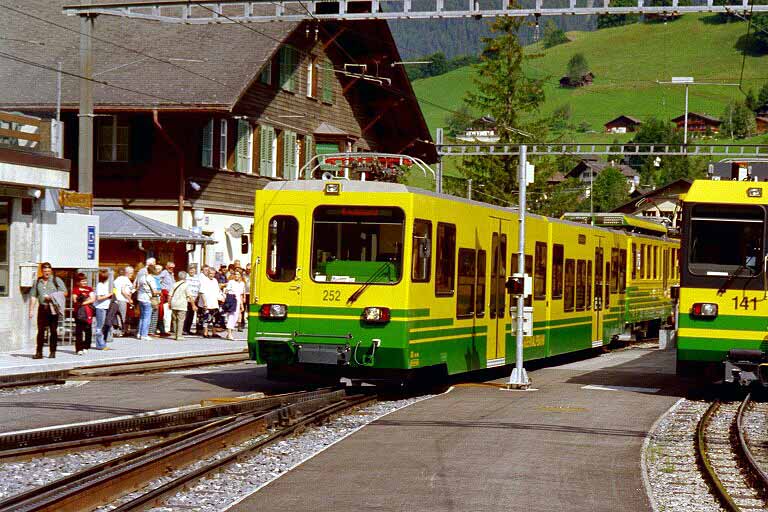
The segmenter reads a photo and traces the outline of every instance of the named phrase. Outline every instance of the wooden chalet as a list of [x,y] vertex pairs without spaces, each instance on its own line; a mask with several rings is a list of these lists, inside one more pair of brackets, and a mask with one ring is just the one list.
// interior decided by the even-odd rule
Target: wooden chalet
[[768,116],[756,116],[755,118],[756,130],[758,134],[760,134],[768,132]]
[[[316,154],[343,151],[378,151],[409,154],[431,162],[437,158],[430,134],[403,67],[390,65],[401,60],[386,21],[325,22],[320,26],[296,22],[258,25],[258,33],[234,24],[208,25],[162,25],[142,20],[99,16],[95,22],[95,78],[116,87],[95,84],[94,205],[120,207],[212,237],[217,242],[191,255],[190,260],[215,264],[249,260],[250,249],[247,238],[252,221],[254,191],[272,180],[296,178],[303,165]],[[78,73],[79,19],[61,14],[65,0],[26,0],[23,8],[30,14],[70,28],[61,30],[29,17],[7,12],[0,18],[0,29],[8,52],[53,67],[60,61],[65,72]],[[0,68],[0,108],[53,117],[57,94],[56,72],[6,60]],[[61,107],[64,126],[64,157],[72,161],[71,185],[77,189],[79,79],[63,74]],[[186,252],[157,245],[143,248],[161,259],[186,257]],[[104,250],[102,264],[136,263]],[[139,50],[140,54],[107,44],[104,40],[120,42],[120,47]],[[246,234],[242,240],[231,235],[242,231]],[[33,37],[39,44],[27,43]]]
[[588,72],[581,77],[581,78],[577,80],[573,80],[567,76],[563,76],[559,81],[560,87],[567,88],[575,88],[584,86],[592,84],[594,80],[594,75],[592,72]]
[[637,128],[642,122],[636,118],[626,115],[621,115],[604,124],[605,133],[624,133],[635,132]]
[[565,174],[564,178],[576,178],[584,183],[588,183],[593,180],[604,170],[608,168],[617,168],[626,178],[631,192],[635,188],[637,179],[639,179],[639,172],[633,168],[625,164],[611,161],[612,162],[603,161],[596,158],[583,158],[569,171]]
[[[688,112],[688,132],[704,133],[708,132],[713,133],[718,133],[721,122],[719,119],[705,114],[701,114],[694,112]],[[682,115],[670,120],[676,124],[678,130],[683,130],[685,121],[685,115]]]

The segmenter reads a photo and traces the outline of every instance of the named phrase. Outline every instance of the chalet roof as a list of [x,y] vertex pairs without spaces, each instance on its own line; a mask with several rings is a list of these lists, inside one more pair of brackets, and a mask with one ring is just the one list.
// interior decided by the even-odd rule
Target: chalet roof
[[[717,124],[721,123],[720,119],[706,114],[702,114],[694,112],[688,112],[688,118],[696,117]],[[685,114],[679,116],[672,119],[671,121],[676,123],[679,122],[684,122]]]
[[114,240],[143,240],[203,244],[216,243],[210,237],[187,230],[134,213],[118,207],[95,207],[94,212],[99,218],[99,231],[101,239]]
[[623,175],[629,178],[639,175],[639,172],[630,166],[618,163],[613,163],[597,160],[590,158],[584,158],[565,175],[566,178],[571,177],[576,177],[588,169],[591,169],[594,173],[599,173],[610,167],[618,169]]
[[619,121],[623,119],[625,119],[633,123],[638,124],[643,124],[641,123],[643,122],[638,119],[628,115],[619,115],[619,116],[605,123],[605,125],[611,124]]
[[768,117],[762,116],[756,116],[755,121],[760,120],[760,121],[768,123]]
[[[669,199],[670,191],[676,188],[681,188],[687,191],[694,181],[686,178],[681,178],[664,186],[645,192],[645,193],[635,197],[632,200],[613,209],[612,212],[619,212],[630,213],[637,210],[636,204],[644,199],[657,197]],[[675,197],[680,194],[674,194]]]
[[347,133],[341,129],[331,124],[326,122],[322,122],[313,132],[314,135],[333,136],[347,136]]

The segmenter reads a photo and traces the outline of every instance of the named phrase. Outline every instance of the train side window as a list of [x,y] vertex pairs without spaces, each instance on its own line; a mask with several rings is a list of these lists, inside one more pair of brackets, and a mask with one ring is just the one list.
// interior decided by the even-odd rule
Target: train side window
[[414,222],[412,240],[412,282],[429,282],[431,275],[432,231],[432,223],[429,221],[415,218]]
[[487,258],[485,250],[477,250],[477,264],[475,306],[475,316],[479,318],[483,317],[485,313],[485,293],[486,271],[486,264]]
[[610,279],[610,293],[617,293],[619,289],[619,249],[615,248],[612,248],[611,253],[611,271],[609,279]]
[[637,244],[633,243],[632,244],[632,261],[631,259],[632,271],[631,276],[633,280],[637,279]]
[[645,277],[645,256],[644,258],[645,250],[645,244],[641,244],[640,246],[639,259],[637,264],[639,268],[640,272],[640,279],[644,279]]
[[461,248],[458,252],[458,274],[456,290],[456,318],[470,318],[474,315],[475,295],[476,265],[476,254],[475,250]]
[[[533,290],[535,300],[542,300],[546,298],[546,282],[547,260],[547,247],[546,243],[540,242],[536,242],[535,247],[535,260]],[[516,269],[511,270],[516,271]]]
[[586,310],[590,312],[592,305],[592,278],[593,280],[592,271],[592,261],[587,261],[586,280]]
[[652,254],[652,249],[651,245],[646,245],[646,253],[645,257],[646,271],[646,278],[651,280],[652,276],[652,259],[651,252]]
[[282,215],[271,218],[268,225],[267,258],[266,273],[268,278],[273,281],[282,282],[292,281],[296,277],[297,263],[298,233],[298,221],[295,217]]
[[626,280],[627,253],[626,249],[621,249],[619,252],[619,259],[618,274],[619,288],[618,290],[620,294],[625,294],[626,288],[627,278]]
[[658,279],[658,271],[657,273],[658,265],[658,247],[654,246],[653,249],[653,277],[654,279]]
[[576,311],[584,311],[586,303],[586,262],[583,260],[578,260],[576,264],[576,278],[575,301],[575,307]]
[[456,248],[456,225],[439,222],[437,229],[436,279],[435,290],[436,296],[452,296],[454,291]]
[[564,282],[564,296],[563,309],[566,313],[574,310],[575,286],[575,261],[572,259],[565,259]]
[[[604,296],[605,298],[604,309],[609,312],[610,308],[610,288],[607,283],[604,290],[605,292]],[[606,279],[611,274],[610,263],[606,261],[605,266],[605,273]]]
[[559,299],[563,298],[563,273],[564,247],[560,244],[553,244],[552,249],[553,256],[552,273],[552,299]]

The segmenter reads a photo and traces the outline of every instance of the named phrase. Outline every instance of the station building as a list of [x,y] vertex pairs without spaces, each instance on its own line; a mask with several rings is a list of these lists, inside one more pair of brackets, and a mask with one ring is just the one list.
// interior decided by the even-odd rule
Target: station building
[[[404,68],[386,21],[304,23],[292,22],[243,26],[231,24],[190,26],[99,16],[94,22],[94,79],[110,84],[94,84],[94,207],[120,208],[209,237],[214,243],[178,245],[157,241],[135,246],[139,253],[103,245],[102,265],[136,263],[136,254],[174,260],[179,267],[188,261],[215,264],[249,260],[254,191],[271,181],[295,178],[307,161],[317,154],[344,151],[377,151],[408,154],[430,162],[436,160],[435,148]],[[63,0],[28,0],[23,7],[30,14],[56,23],[59,27],[8,11],[0,20],[6,51],[47,66],[42,68],[9,61],[0,68],[0,108],[53,117],[57,96],[57,64],[66,72],[79,74],[79,19],[62,15]],[[70,187],[77,190],[79,78],[61,75],[61,118],[64,125],[63,156],[71,162]]]

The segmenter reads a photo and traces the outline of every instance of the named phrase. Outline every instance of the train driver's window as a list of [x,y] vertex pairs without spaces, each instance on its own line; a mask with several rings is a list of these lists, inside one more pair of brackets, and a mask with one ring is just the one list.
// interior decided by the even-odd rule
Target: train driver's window
[[435,290],[436,296],[452,296],[454,292],[455,269],[456,253],[456,225],[439,222],[437,230],[436,277]]
[[564,282],[565,280],[564,289],[564,298],[563,307],[565,312],[569,312],[574,310],[575,276],[575,261],[572,259],[565,259]]
[[626,290],[626,285],[627,281],[626,277],[627,257],[627,253],[626,249],[621,249],[619,253],[618,280],[619,288],[618,290],[620,294],[624,294]]
[[575,303],[575,307],[576,311],[584,311],[586,304],[586,284],[587,280],[586,275],[586,262],[583,260],[578,260],[576,266],[576,280]]
[[476,254],[474,250],[461,248],[458,253],[458,275],[456,291],[456,318],[470,318],[474,315],[475,295],[476,265]]
[[[535,247],[535,260],[533,290],[535,300],[542,300],[546,298],[546,282],[547,260],[547,247],[546,243],[540,242],[536,242]],[[514,268],[511,271],[516,272]]]
[[485,250],[477,250],[477,257],[476,291],[475,306],[475,316],[479,318],[484,316],[485,312],[485,293],[486,271],[486,266],[487,256]]
[[563,296],[563,273],[564,247],[560,244],[554,244],[552,247],[553,258],[552,271],[552,299],[561,299]]
[[644,279],[645,277],[645,262],[644,264],[645,259],[644,254],[645,256],[645,244],[641,244],[640,246],[640,250],[637,264],[640,270],[640,279]]
[[268,240],[266,273],[268,278],[273,281],[284,282],[292,281],[296,277],[298,237],[298,220],[291,216],[275,216],[270,219],[268,226]]
[[412,282],[429,282],[430,278],[431,270],[432,238],[432,224],[429,220],[415,219],[413,228],[412,243]]

